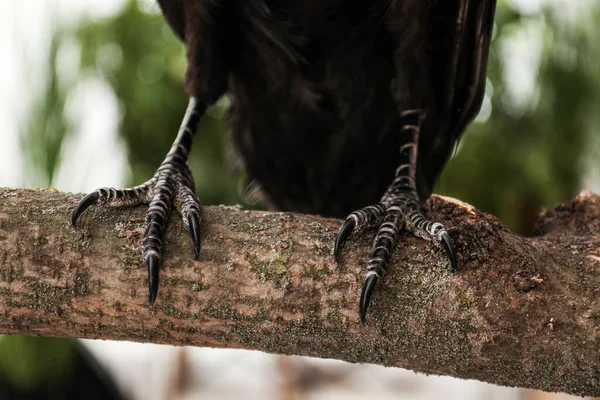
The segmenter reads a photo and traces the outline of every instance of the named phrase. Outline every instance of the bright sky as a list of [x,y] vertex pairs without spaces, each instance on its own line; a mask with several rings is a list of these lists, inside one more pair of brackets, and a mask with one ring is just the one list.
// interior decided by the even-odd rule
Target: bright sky
[[[26,121],[26,111],[45,81],[43,62],[48,53],[48,39],[53,23],[72,24],[83,18],[99,18],[113,14],[124,4],[123,0],[32,0],[28,1],[4,0],[0,2],[0,46],[2,50],[0,64],[0,158],[0,186],[35,186],[40,183],[33,177],[25,177],[23,173],[23,161],[19,149],[19,125]],[[61,156],[64,161],[57,174],[55,186],[65,191],[88,191],[104,185],[122,186],[127,172],[125,154],[118,141],[117,130],[119,117],[115,99],[111,89],[99,79],[90,79],[82,83],[69,98],[67,115],[78,123],[78,127],[67,143]]]

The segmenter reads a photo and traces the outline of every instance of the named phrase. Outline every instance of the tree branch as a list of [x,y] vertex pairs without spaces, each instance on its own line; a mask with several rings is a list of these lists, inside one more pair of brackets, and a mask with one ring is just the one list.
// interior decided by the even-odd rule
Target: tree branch
[[378,286],[365,327],[358,320],[358,300],[373,234],[348,242],[339,266],[334,263],[330,250],[341,221],[304,215],[247,211],[232,207],[205,207],[201,259],[193,262],[191,242],[178,217],[172,219],[168,230],[158,298],[154,308],[148,308],[146,272],[139,260],[145,208],[105,209],[93,206],[83,217],[78,228],[70,227],[70,212],[81,196],[50,191],[0,189],[0,333],[92,338],[228,348],[256,349],[271,353],[303,355],[407,368],[416,371],[480,380],[502,385],[535,388],[584,395],[600,395],[600,197],[584,192],[573,201],[541,216],[536,228],[539,237],[522,238],[505,229],[497,219],[450,198],[432,197],[430,216],[449,226],[458,254],[459,272],[451,274],[444,256],[422,240],[411,236],[402,237],[386,277]]

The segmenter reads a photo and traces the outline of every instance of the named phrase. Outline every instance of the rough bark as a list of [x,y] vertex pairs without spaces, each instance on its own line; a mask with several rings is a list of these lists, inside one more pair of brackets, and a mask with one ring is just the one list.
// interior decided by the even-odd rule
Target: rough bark
[[358,320],[357,303],[373,236],[368,233],[346,245],[340,265],[336,265],[330,252],[341,221],[312,216],[283,213],[244,211],[234,207],[205,207],[201,259],[193,262],[191,242],[178,217],[171,219],[162,267],[158,301],[152,309],[147,304],[146,272],[139,259],[145,207],[116,209],[93,207],[85,213],[78,228],[70,227],[70,211],[81,196],[48,191],[0,189],[0,333],[122,340],[183,345],[254,349],[272,353],[303,355],[401,367],[422,372],[480,380],[503,385],[600,396],[600,197],[587,192],[539,217],[534,238],[522,238],[508,231],[497,219],[455,199],[432,197],[429,215],[448,226],[458,253],[459,272],[450,274],[444,255],[413,236],[402,237],[384,281],[379,283],[365,327]]

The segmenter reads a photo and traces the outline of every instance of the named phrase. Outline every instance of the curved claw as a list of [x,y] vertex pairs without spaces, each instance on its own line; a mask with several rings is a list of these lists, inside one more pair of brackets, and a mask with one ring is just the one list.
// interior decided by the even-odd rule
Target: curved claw
[[451,239],[448,233],[444,232],[442,235],[442,240],[441,242],[444,249],[449,259],[450,263],[450,271],[454,273],[456,270],[456,255],[453,248],[453,244]]
[[88,207],[94,204],[99,200],[100,196],[99,191],[95,191],[90,193],[83,198],[77,205],[74,210],[72,214],[72,226],[75,227],[79,217]]
[[359,311],[361,321],[364,326],[366,320],[366,316],[371,298],[376,284],[378,280],[377,275],[369,275],[366,279],[361,293]]
[[339,257],[340,251],[344,244],[347,240],[350,235],[353,231],[356,225],[355,219],[346,219],[339,232],[335,242],[334,251],[334,257],[337,263],[339,261]]
[[149,303],[151,307],[154,303],[157,297],[159,278],[159,257],[153,254],[148,256],[146,261],[148,270],[149,297]]
[[189,232],[194,244],[194,259],[198,261],[201,244],[201,233],[198,214],[193,212],[188,215],[188,222]]

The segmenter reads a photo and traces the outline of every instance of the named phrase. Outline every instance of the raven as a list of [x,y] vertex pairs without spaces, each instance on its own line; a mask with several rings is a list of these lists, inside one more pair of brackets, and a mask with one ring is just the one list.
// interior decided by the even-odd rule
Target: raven
[[336,261],[346,240],[366,228],[378,228],[367,270],[358,311],[363,324],[376,282],[383,276],[401,229],[430,241],[446,253],[452,271],[456,270],[456,258],[451,239],[443,225],[425,218],[421,210],[462,132],[478,113],[484,96],[486,68],[496,0],[359,0],[352,2],[337,0],[307,1],[263,0],[158,0],[163,15],[175,34],[185,43],[188,63],[185,85],[190,101],[175,143],[154,176],[142,185],[127,189],[101,188],[85,196],[73,211],[72,224],[92,204],[132,205],[149,204],[142,250],[149,274],[149,303],[154,304],[158,289],[158,273],[167,219],[173,205],[180,211],[185,226],[193,240],[196,259],[200,250],[200,206],[187,160],[196,127],[206,108],[228,92],[231,99],[229,118],[234,144],[253,183],[261,188],[268,203],[278,210],[346,218],[333,248]]

